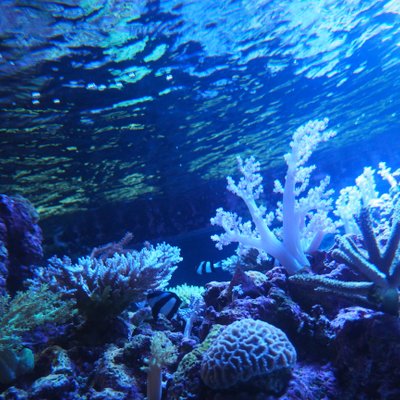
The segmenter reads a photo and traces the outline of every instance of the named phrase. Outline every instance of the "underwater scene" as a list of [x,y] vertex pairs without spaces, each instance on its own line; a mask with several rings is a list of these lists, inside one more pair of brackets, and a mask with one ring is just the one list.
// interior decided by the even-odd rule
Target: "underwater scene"
[[0,400],[400,400],[400,0],[0,0]]

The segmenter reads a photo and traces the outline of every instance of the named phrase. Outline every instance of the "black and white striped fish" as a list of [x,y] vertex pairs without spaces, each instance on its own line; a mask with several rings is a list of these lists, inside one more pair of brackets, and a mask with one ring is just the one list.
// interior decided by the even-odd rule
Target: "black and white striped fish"
[[147,301],[151,308],[153,318],[157,320],[159,313],[163,314],[166,318],[171,319],[175,314],[181,305],[182,301],[175,293],[168,291],[156,291],[147,295]]
[[199,265],[196,271],[198,273],[197,274],[201,275],[207,273],[213,273],[216,269],[221,268],[222,264],[221,261],[214,263],[210,261],[202,261]]

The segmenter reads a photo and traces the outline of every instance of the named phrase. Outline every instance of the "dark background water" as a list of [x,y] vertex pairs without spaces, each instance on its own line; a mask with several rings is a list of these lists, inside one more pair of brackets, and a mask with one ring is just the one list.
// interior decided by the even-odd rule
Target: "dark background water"
[[399,168],[400,56],[400,7],[397,1],[348,0],[344,1],[168,1],[144,1],[101,0],[89,2],[77,0],[3,0],[0,4],[0,193],[25,195],[39,211],[47,253],[84,255],[94,246],[119,239],[127,231],[133,231],[137,246],[145,240],[167,240],[182,247],[185,268],[192,270],[201,259],[222,257],[209,239],[209,219],[219,206],[241,208],[241,204],[225,191],[225,175],[235,174],[236,156],[254,155],[261,163],[264,176],[265,201],[275,200],[271,194],[274,179],[283,178],[285,171],[283,157],[295,129],[310,119],[328,117],[337,136],[315,153],[312,160],[317,166],[317,179],[329,173],[335,190],[351,184],[365,166],[377,167],[378,161],[385,161],[394,169]]

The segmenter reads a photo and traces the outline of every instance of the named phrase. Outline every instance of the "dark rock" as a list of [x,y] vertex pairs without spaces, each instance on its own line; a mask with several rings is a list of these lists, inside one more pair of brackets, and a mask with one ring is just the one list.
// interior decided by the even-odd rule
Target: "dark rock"
[[38,223],[38,215],[29,201],[20,196],[12,196],[0,195],[0,294],[8,290],[12,292],[22,288],[22,283],[26,278],[30,277],[30,266],[41,261],[43,257],[42,242],[42,233]]
[[336,357],[334,361],[339,381],[344,390],[341,399],[375,399],[396,400],[400,398],[400,320],[396,317],[358,307],[354,307],[342,311],[332,323],[337,330],[335,342]]

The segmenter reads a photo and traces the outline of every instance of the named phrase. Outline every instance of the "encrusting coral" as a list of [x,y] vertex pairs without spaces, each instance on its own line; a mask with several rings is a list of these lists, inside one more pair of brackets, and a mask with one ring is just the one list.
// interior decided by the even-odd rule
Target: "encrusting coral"
[[[238,251],[239,256],[246,254],[251,248],[259,250],[259,260],[266,259],[270,255],[276,258],[286,269],[291,275],[310,265],[305,253],[314,251],[318,248],[325,234],[331,232],[335,232],[336,228],[328,214],[332,207],[332,190],[326,190],[329,183],[329,177],[325,177],[318,186],[307,190],[311,174],[315,166],[304,166],[319,143],[324,142],[336,135],[334,131],[326,130],[328,119],[311,121],[297,129],[293,136],[290,146],[292,151],[284,156],[288,167],[284,185],[275,180],[275,192],[283,194],[283,199],[275,213],[268,213],[265,207],[257,205],[256,201],[263,191],[261,174],[259,174],[260,164],[252,157],[244,161],[238,157],[239,169],[243,176],[238,183],[228,176],[228,190],[240,197],[245,203],[251,215],[255,227],[254,231],[251,222],[242,223],[242,219],[235,213],[225,211],[221,208],[217,209],[216,216],[211,219],[211,223],[222,227],[226,232],[211,237],[216,243],[216,247],[220,249],[233,242],[239,242]],[[276,234],[269,228],[274,216],[282,223],[282,230]]]

